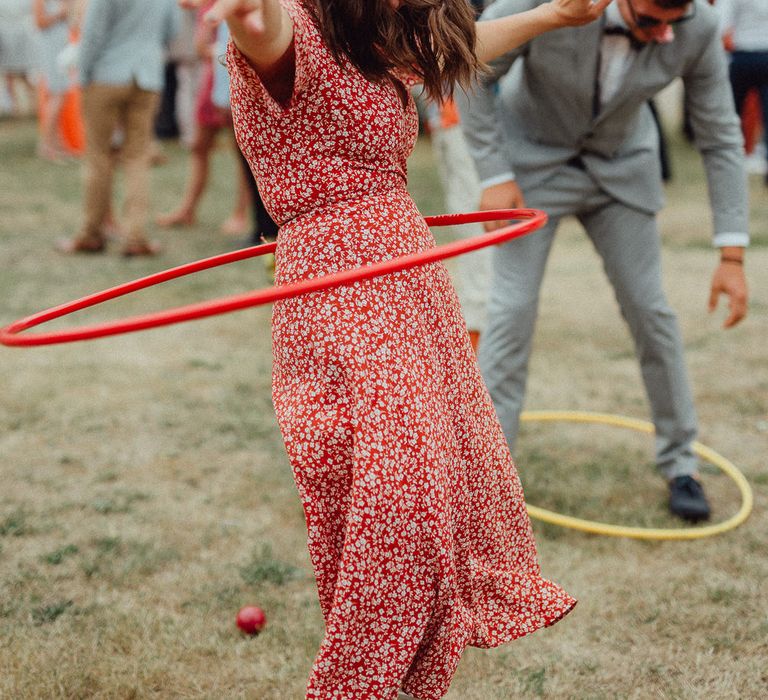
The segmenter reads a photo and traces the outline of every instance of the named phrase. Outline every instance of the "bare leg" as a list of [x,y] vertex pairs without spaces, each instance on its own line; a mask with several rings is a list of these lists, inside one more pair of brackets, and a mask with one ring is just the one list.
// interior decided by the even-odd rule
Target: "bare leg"
[[207,184],[210,166],[210,156],[218,129],[206,126],[198,126],[198,130],[194,145],[190,153],[190,170],[184,197],[180,205],[175,211],[157,218],[157,225],[163,227],[185,227],[194,225],[196,218],[196,211],[200,200]]
[[16,91],[14,74],[8,73],[5,75],[6,89],[10,102],[12,116],[17,117],[21,116],[21,111],[17,92]]
[[21,81],[24,85],[29,99],[29,104],[28,109],[30,114],[34,114],[36,112],[37,104],[37,89],[28,76],[25,74],[19,77]]
[[[157,249],[147,241],[146,230],[149,206],[149,170],[151,158],[152,130],[153,119],[159,99],[159,94],[133,86],[123,109],[123,124],[125,132],[125,139],[122,150],[122,161],[125,177],[124,219],[126,223],[124,255],[137,255],[154,254]],[[103,222],[107,214],[105,210]]]
[[243,169],[238,167],[238,184],[237,195],[233,211],[230,215],[222,224],[220,228],[221,233],[228,235],[239,235],[244,233],[248,227],[248,210],[251,204],[251,198],[250,191]]

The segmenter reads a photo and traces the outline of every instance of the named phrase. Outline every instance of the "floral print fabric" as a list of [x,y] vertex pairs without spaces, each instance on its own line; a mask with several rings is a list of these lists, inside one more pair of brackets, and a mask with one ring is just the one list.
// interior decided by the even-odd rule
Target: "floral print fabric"
[[[465,646],[493,647],[556,622],[576,604],[560,587],[541,578],[521,486],[473,355],[457,300],[444,266],[432,264],[365,282],[279,302],[273,309],[273,402],[306,516],[308,543],[327,629],[308,682],[306,698],[329,700],[395,700],[399,688],[421,700],[443,698]],[[233,115],[238,141],[255,174],[266,205],[281,227],[278,241],[276,283],[286,283],[356,267],[435,246],[434,239],[406,190],[406,161],[418,133],[417,113],[412,98],[405,105],[395,84],[372,84],[353,68],[334,61],[304,8],[285,0],[295,26],[296,77],[291,101],[282,105],[273,100],[246,59],[231,44],[228,51]]]

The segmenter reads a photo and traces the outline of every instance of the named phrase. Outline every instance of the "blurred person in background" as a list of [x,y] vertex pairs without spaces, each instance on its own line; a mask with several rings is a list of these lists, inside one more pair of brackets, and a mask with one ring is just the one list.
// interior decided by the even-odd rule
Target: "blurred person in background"
[[35,23],[39,33],[37,45],[39,52],[39,77],[44,83],[47,99],[47,106],[41,113],[40,141],[38,147],[38,156],[44,159],[56,162],[67,156],[67,151],[61,142],[59,134],[59,123],[64,105],[65,96],[70,84],[68,72],[59,59],[61,54],[69,44],[70,32],[69,24],[73,7],[71,0],[33,0],[33,7]]
[[[468,149],[461,129],[456,100],[466,99],[462,93],[441,104],[430,102],[424,108],[435,164],[441,184],[447,213],[462,213],[477,210],[480,198],[480,186],[475,166]],[[486,310],[491,269],[491,250],[486,248],[459,257],[456,262],[456,288],[473,349],[477,351],[480,337],[486,323]],[[465,224],[456,228],[456,234],[463,239],[484,234],[482,224]]]
[[[252,228],[248,243],[253,245],[276,240],[278,232],[277,226],[267,211],[261,197],[253,174],[247,160],[240,149],[238,144],[235,145],[242,170],[242,177],[249,188],[252,212]],[[217,108],[227,112],[231,121],[230,82],[227,68],[224,60],[213,60],[213,83],[211,95],[211,100]],[[217,27],[216,38],[216,55],[221,57],[225,55],[229,38],[228,25],[223,22]],[[265,263],[270,273],[274,274],[274,254],[265,257]]]
[[[162,227],[189,227],[195,225],[197,218],[197,211],[208,184],[212,154],[215,148],[218,134],[224,130],[228,136],[232,134],[232,123],[230,110],[216,107],[212,99],[215,62],[221,58],[222,52],[217,49],[216,30],[203,20],[209,3],[197,12],[196,45],[202,68],[196,99],[196,131],[188,161],[188,177],[181,203],[171,212],[157,217],[156,224]],[[247,211],[250,200],[250,194],[246,180],[238,166],[233,177],[235,184],[235,199],[232,213],[221,225],[221,233],[232,234],[242,233],[247,227]]]
[[122,252],[126,257],[152,255],[158,252],[158,247],[147,239],[146,230],[148,216],[149,176],[154,117],[162,87],[165,51],[178,31],[179,10],[174,0],[88,0],[82,25],[79,60],[86,139],[84,166],[84,222],[75,238],[59,242],[58,249],[65,253],[100,253],[106,249],[106,224],[112,197],[114,171],[116,160],[113,153],[113,134],[119,126],[124,134],[119,156],[125,172],[125,193],[123,225],[124,242]]
[[175,66],[176,87],[175,98],[175,113],[180,142],[187,150],[193,147],[196,129],[196,102],[203,66],[197,49],[196,40],[197,14],[194,9],[184,8],[181,16],[179,33],[172,43],[169,52],[169,58]]
[[750,91],[755,91],[759,98],[759,109],[762,114],[763,137],[762,162],[757,164],[757,171],[764,175],[764,182],[768,187],[768,0],[718,0],[717,7],[720,14],[723,34],[728,37],[728,47],[731,52],[731,59],[729,72],[735,104],[740,117],[744,118],[746,103]]
[[0,0],[0,74],[4,81],[10,106],[10,111],[13,116],[20,116],[33,113],[36,105],[36,91],[32,80],[36,67],[33,53],[34,25],[31,0]]
[[[430,102],[424,106],[427,127],[448,213],[462,213],[477,210],[480,198],[480,186],[474,163],[468,149],[461,129],[459,111],[455,101],[465,99],[465,93],[461,92],[441,104]],[[473,349],[477,352],[480,336],[486,324],[486,311],[491,270],[491,251],[486,248],[459,257],[456,262],[456,289]],[[466,224],[456,228],[456,234],[463,238],[470,238],[482,234],[484,230],[481,224]],[[478,17],[484,8],[483,0],[471,0],[470,4]]]
[[182,9],[180,15],[180,29],[170,46],[166,57],[164,85],[154,126],[156,137],[161,140],[179,140],[182,146],[189,148],[194,137],[194,110],[200,71],[200,64],[196,43],[196,13],[189,9]]

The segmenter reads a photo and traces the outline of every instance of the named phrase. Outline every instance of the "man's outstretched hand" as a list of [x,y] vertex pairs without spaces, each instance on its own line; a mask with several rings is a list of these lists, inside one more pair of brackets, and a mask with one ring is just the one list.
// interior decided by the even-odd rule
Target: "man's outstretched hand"
[[746,281],[742,264],[722,260],[716,269],[713,275],[708,306],[711,313],[717,308],[720,295],[725,293],[729,298],[729,306],[730,312],[723,324],[723,328],[730,328],[736,325],[747,315],[748,293]]

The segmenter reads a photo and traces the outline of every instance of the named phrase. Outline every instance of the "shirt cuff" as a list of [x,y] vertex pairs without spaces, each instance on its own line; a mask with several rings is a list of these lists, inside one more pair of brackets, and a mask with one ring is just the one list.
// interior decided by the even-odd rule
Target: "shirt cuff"
[[513,171],[509,171],[490,178],[484,179],[479,183],[482,190],[493,186],[507,182],[512,182],[516,179]]
[[747,247],[749,244],[749,236],[747,233],[737,232],[722,232],[714,235],[713,244],[716,247]]

